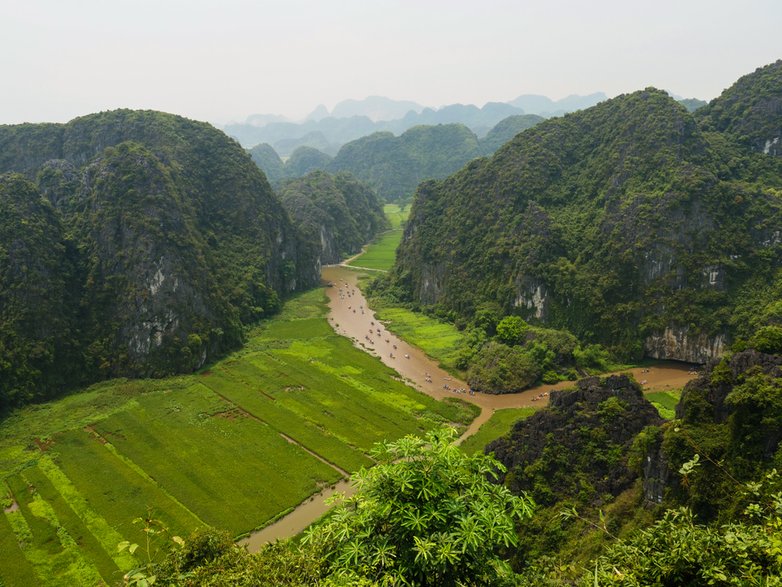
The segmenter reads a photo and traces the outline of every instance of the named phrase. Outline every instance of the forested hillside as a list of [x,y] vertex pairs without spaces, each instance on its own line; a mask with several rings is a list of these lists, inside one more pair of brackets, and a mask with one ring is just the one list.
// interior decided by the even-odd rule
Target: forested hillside
[[253,159],[275,186],[284,178],[297,178],[315,170],[327,170],[333,173],[347,171],[369,184],[383,199],[392,201],[411,197],[420,182],[427,179],[443,178],[459,169],[472,159],[491,154],[518,133],[545,120],[537,115],[514,115],[502,120],[490,130],[484,139],[479,139],[471,130],[460,124],[449,124],[429,126],[416,126],[397,136],[389,132],[378,132],[356,139],[344,145],[333,159],[325,153],[311,147],[298,147],[284,164],[271,145],[261,144],[249,150]]
[[[569,330],[584,340],[602,342],[624,357],[648,356],[698,362],[721,355],[735,336],[745,336],[760,324],[780,319],[776,306],[782,225],[782,167],[780,159],[763,154],[782,118],[780,111],[756,108],[754,80],[763,85],[764,105],[782,97],[782,70],[777,63],[746,77],[694,116],[665,93],[651,88],[612,99],[587,110],[546,121],[516,136],[490,159],[476,160],[448,179],[420,184],[389,286],[396,296],[468,319],[487,302],[531,321]],[[757,118],[758,138],[754,150],[737,130]],[[714,121],[728,104],[747,104],[731,107],[732,114],[717,125]]]
[[372,240],[380,231],[389,227],[380,202],[372,189],[348,173],[342,172],[334,176],[322,171],[314,171],[306,176],[285,182],[279,190],[281,200],[296,225],[312,246],[320,248],[320,264],[333,264],[359,252],[364,244]]
[[0,173],[17,172],[2,176],[0,194],[6,214],[0,227],[0,303],[2,318],[0,393],[2,408],[49,396],[69,386],[109,376],[148,376],[190,370],[241,343],[243,327],[277,309],[281,295],[318,283],[318,249],[303,240],[261,173],[238,144],[207,124],[157,112],[120,110],[78,118],[66,124],[0,126]]
[[349,143],[342,147],[329,168],[337,171],[349,171],[375,188],[382,197],[394,200],[413,192],[421,179],[445,177],[479,154],[479,145],[476,136],[467,128],[461,125],[415,126],[398,137],[390,133],[376,133]]

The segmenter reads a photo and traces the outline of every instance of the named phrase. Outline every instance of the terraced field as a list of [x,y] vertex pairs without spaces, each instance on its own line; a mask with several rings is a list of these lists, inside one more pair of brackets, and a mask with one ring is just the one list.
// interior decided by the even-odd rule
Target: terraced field
[[[396,381],[394,372],[332,331],[326,322],[323,290],[314,290],[288,302],[281,315],[252,332],[246,348],[201,373],[155,381],[109,381],[50,404],[25,408],[0,423],[0,498],[5,512],[0,517],[0,586],[114,584],[140,560],[154,554],[175,535],[185,536],[203,524],[226,529],[238,536],[269,523],[326,485],[371,462],[366,452],[375,442],[421,432],[447,421],[466,426],[477,410],[458,401],[439,402]],[[146,549],[143,519],[166,528]],[[117,552],[117,544],[124,540],[142,544],[135,553]]]

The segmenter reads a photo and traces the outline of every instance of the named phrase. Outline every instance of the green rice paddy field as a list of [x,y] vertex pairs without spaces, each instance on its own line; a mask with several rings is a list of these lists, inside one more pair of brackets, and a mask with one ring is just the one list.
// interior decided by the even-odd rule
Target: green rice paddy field
[[[324,291],[314,290],[289,301],[280,315],[252,332],[244,349],[198,374],[158,380],[104,382],[52,403],[24,408],[0,423],[0,550],[0,586],[116,584],[140,560],[153,555],[175,535],[185,536],[204,524],[226,529],[237,537],[267,524],[328,484],[372,461],[366,454],[375,442],[421,432],[450,421],[464,427],[475,415],[475,408],[457,400],[438,402],[394,380],[394,372],[332,331],[327,323]],[[142,524],[132,522],[138,517],[155,519],[168,529],[146,549]],[[116,548],[123,540],[142,544],[133,556]]]
[[395,204],[386,204],[384,208],[385,214],[391,224],[391,230],[382,233],[377,240],[366,247],[366,252],[353,260],[348,265],[373,269],[387,271],[394,265],[396,250],[400,243],[403,233],[403,223],[409,215],[410,207],[401,208]]

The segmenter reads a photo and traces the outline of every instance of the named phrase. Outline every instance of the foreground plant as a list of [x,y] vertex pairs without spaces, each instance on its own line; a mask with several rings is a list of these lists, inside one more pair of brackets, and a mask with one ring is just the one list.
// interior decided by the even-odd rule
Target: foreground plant
[[372,454],[379,464],[370,469],[363,469],[352,477],[359,491],[352,497],[345,498],[326,523],[309,531],[304,540],[320,551],[334,576],[364,578],[385,585],[500,585],[512,578],[513,573],[501,556],[503,550],[517,543],[515,522],[532,515],[534,504],[526,495],[514,496],[505,487],[491,482],[503,468],[494,458],[480,454],[468,457],[452,444],[456,434],[451,428],[428,433],[425,438],[409,436],[395,442],[381,444]]

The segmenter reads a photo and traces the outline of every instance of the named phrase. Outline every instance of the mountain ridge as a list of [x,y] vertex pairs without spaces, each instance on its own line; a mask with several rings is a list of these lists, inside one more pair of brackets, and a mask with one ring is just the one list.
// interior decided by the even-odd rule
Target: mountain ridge
[[[420,184],[390,283],[415,302],[467,317],[481,304],[491,302],[526,319],[569,330],[588,340],[607,343],[622,356],[668,358],[700,363],[722,353],[741,326],[733,323],[730,309],[741,305],[741,288],[757,275],[770,279],[776,270],[774,236],[782,225],[782,204],[774,194],[782,181],[777,162],[740,152],[733,139],[702,130],[695,118],[665,92],[651,88],[609,100],[592,108],[543,122],[517,135],[488,159],[474,161],[448,179]],[[730,170],[725,162],[743,162]]]

